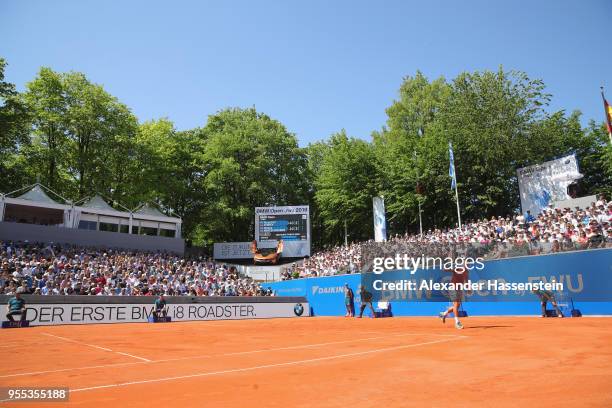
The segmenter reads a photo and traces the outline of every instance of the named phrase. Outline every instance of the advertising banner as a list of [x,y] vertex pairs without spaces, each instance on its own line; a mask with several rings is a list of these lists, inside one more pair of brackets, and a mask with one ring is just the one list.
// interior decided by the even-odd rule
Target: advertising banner
[[[100,304],[93,303],[85,304],[40,303],[27,304],[27,318],[32,326],[66,324],[93,324],[126,323],[147,322],[154,309],[153,304],[112,304],[108,303]],[[310,309],[307,303],[298,302],[296,303],[187,303],[181,304],[173,303],[167,304],[167,315],[174,321],[236,320],[241,319],[281,318],[308,316]]]
[[[552,291],[559,301],[573,302],[585,314],[612,314],[612,249],[595,249],[590,250],[485,261],[482,269],[473,269],[469,274],[469,280],[484,285],[464,292],[466,302],[462,305],[472,315],[537,315],[540,311],[540,300],[534,292],[524,288],[511,286],[515,283],[562,283],[561,291]],[[314,315],[332,315],[341,316],[346,313],[344,301],[344,288],[346,284],[355,292],[355,301],[360,302],[359,286],[363,285],[372,294],[375,309],[378,301],[391,301],[394,316],[434,316],[448,306],[451,294],[445,283],[449,282],[451,274],[438,269],[432,270],[419,269],[415,272],[407,271],[342,275],[284,281],[268,284],[278,296],[302,296],[306,297]],[[442,284],[438,288],[432,287],[431,283]]]
[[225,242],[221,243],[214,243],[213,254],[214,259],[221,259],[225,260],[232,259],[245,259],[254,257],[251,251],[251,242]]
[[373,197],[373,210],[374,226],[375,242],[382,242],[386,241],[387,237],[386,230],[386,219],[384,201],[384,197]]
[[539,213],[551,203],[559,201],[566,200],[571,198],[567,193],[567,187],[576,180],[583,176],[579,173],[577,159],[575,155],[570,155],[558,159],[531,166],[517,169],[517,173],[522,211],[525,212],[529,210],[534,216]]
[[[530,256],[473,263],[469,269],[464,267],[460,268],[455,258],[453,269],[443,269],[436,267],[429,269],[408,269],[361,274],[361,283],[373,296],[373,301],[434,302],[448,302],[459,293],[467,302],[538,302],[540,293],[547,292],[556,298],[571,298],[577,302],[612,302],[612,248],[537,256]],[[452,281],[453,273],[461,274],[461,284],[455,286]]]

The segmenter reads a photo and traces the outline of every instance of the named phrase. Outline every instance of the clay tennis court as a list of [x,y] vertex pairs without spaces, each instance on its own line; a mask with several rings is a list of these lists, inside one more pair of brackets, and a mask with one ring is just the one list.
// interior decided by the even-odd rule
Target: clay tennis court
[[[435,318],[348,319],[318,317],[287,319],[194,322],[162,324],[126,324],[40,327],[2,330],[0,345],[3,356],[0,378],[0,386],[66,386],[70,388],[70,403],[50,403],[43,406],[114,407],[186,406],[191,407],[348,407],[474,406],[605,407],[612,407],[612,320],[607,318],[544,319],[532,317],[468,318],[462,331],[452,328],[452,319],[444,326]],[[40,406],[40,403],[2,404],[8,406]]]

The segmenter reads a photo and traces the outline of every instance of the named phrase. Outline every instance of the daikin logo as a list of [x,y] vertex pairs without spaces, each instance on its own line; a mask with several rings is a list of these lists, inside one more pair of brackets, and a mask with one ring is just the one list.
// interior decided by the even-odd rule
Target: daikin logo
[[343,286],[331,287],[322,287],[318,286],[314,285],[316,286],[312,286],[312,295],[320,294],[331,294],[344,293],[344,288]]

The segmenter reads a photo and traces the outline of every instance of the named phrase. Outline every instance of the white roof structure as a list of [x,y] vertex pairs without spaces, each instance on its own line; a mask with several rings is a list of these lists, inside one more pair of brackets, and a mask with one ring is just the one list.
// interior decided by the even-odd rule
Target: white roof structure
[[44,191],[41,186],[37,184],[31,189],[25,193],[15,198],[19,199],[33,201],[40,203],[59,204],[59,203],[49,197]]
[[7,204],[11,204],[27,206],[39,207],[55,209],[66,210],[70,208],[70,205],[64,204],[54,200],[44,191],[52,191],[37,183],[29,190],[17,197],[11,197],[4,195],[1,197],[3,202]]
[[98,195],[96,195],[88,200],[88,201],[81,205],[81,207],[86,208],[104,210],[111,211],[115,211],[113,207],[106,203],[103,198],[102,198]]
[[[167,216],[155,208],[148,205],[143,205],[131,211],[121,211],[110,206],[101,196],[97,195],[88,200],[83,204],[74,207],[75,212],[101,216],[104,218],[105,222],[109,222],[108,217],[114,217],[118,219],[132,219],[136,222],[141,221],[147,221],[149,227],[151,222],[155,223],[160,222],[165,224],[166,229],[171,224],[175,225],[177,230],[180,230],[181,218]],[[79,219],[82,217],[76,217]]]
[[[174,229],[177,233],[177,237],[180,237],[181,226],[182,222],[181,218],[167,216],[156,208],[146,204],[138,207],[132,211],[121,211],[114,208],[105,201],[99,194],[87,199],[83,204],[75,205],[64,198],[65,204],[53,200],[44,190],[48,191],[63,199],[63,198],[41,184],[35,183],[29,190],[17,197],[10,197],[6,195],[0,195],[0,221],[3,221],[4,205],[28,206],[65,211],[64,226],[68,228],[78,228],[81,220],[119,224],[126,225],[128,219],[130,225],[138,225],[153,228]],[[21,212],[28,212],[24,208]]]
[[163,213],[157,208],[149,204],[142,204],[142,205],[133,210],[132,211],[134,218],[141,219],[154,219],[167,222],[173,220],[181,220],[178,217],[168,216]]
[[151,206],[147,204],[145,204],[135,210],[134,214],[144,215],[148,215],[160,217],[166,217],[163,213],[156,208]]

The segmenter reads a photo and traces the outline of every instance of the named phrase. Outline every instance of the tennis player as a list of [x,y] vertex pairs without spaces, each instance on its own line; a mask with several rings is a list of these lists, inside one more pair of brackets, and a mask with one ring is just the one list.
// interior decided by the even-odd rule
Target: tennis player
[[[462,329],[464,328],[459,319],[459,311],[464,295],[464,291],[460,290],[449,290],[449,298],[452,304],[446,311],[440,313],[440,318],[444,324],[447,316],[452,312],[454,314],[455,326],[456,329]],[[458,267],[454,264],[452,269],[445,269],[446,272],[452,273],[451,281],[453,284],[466,283],[469,279],[469,270],[465,267]]]

